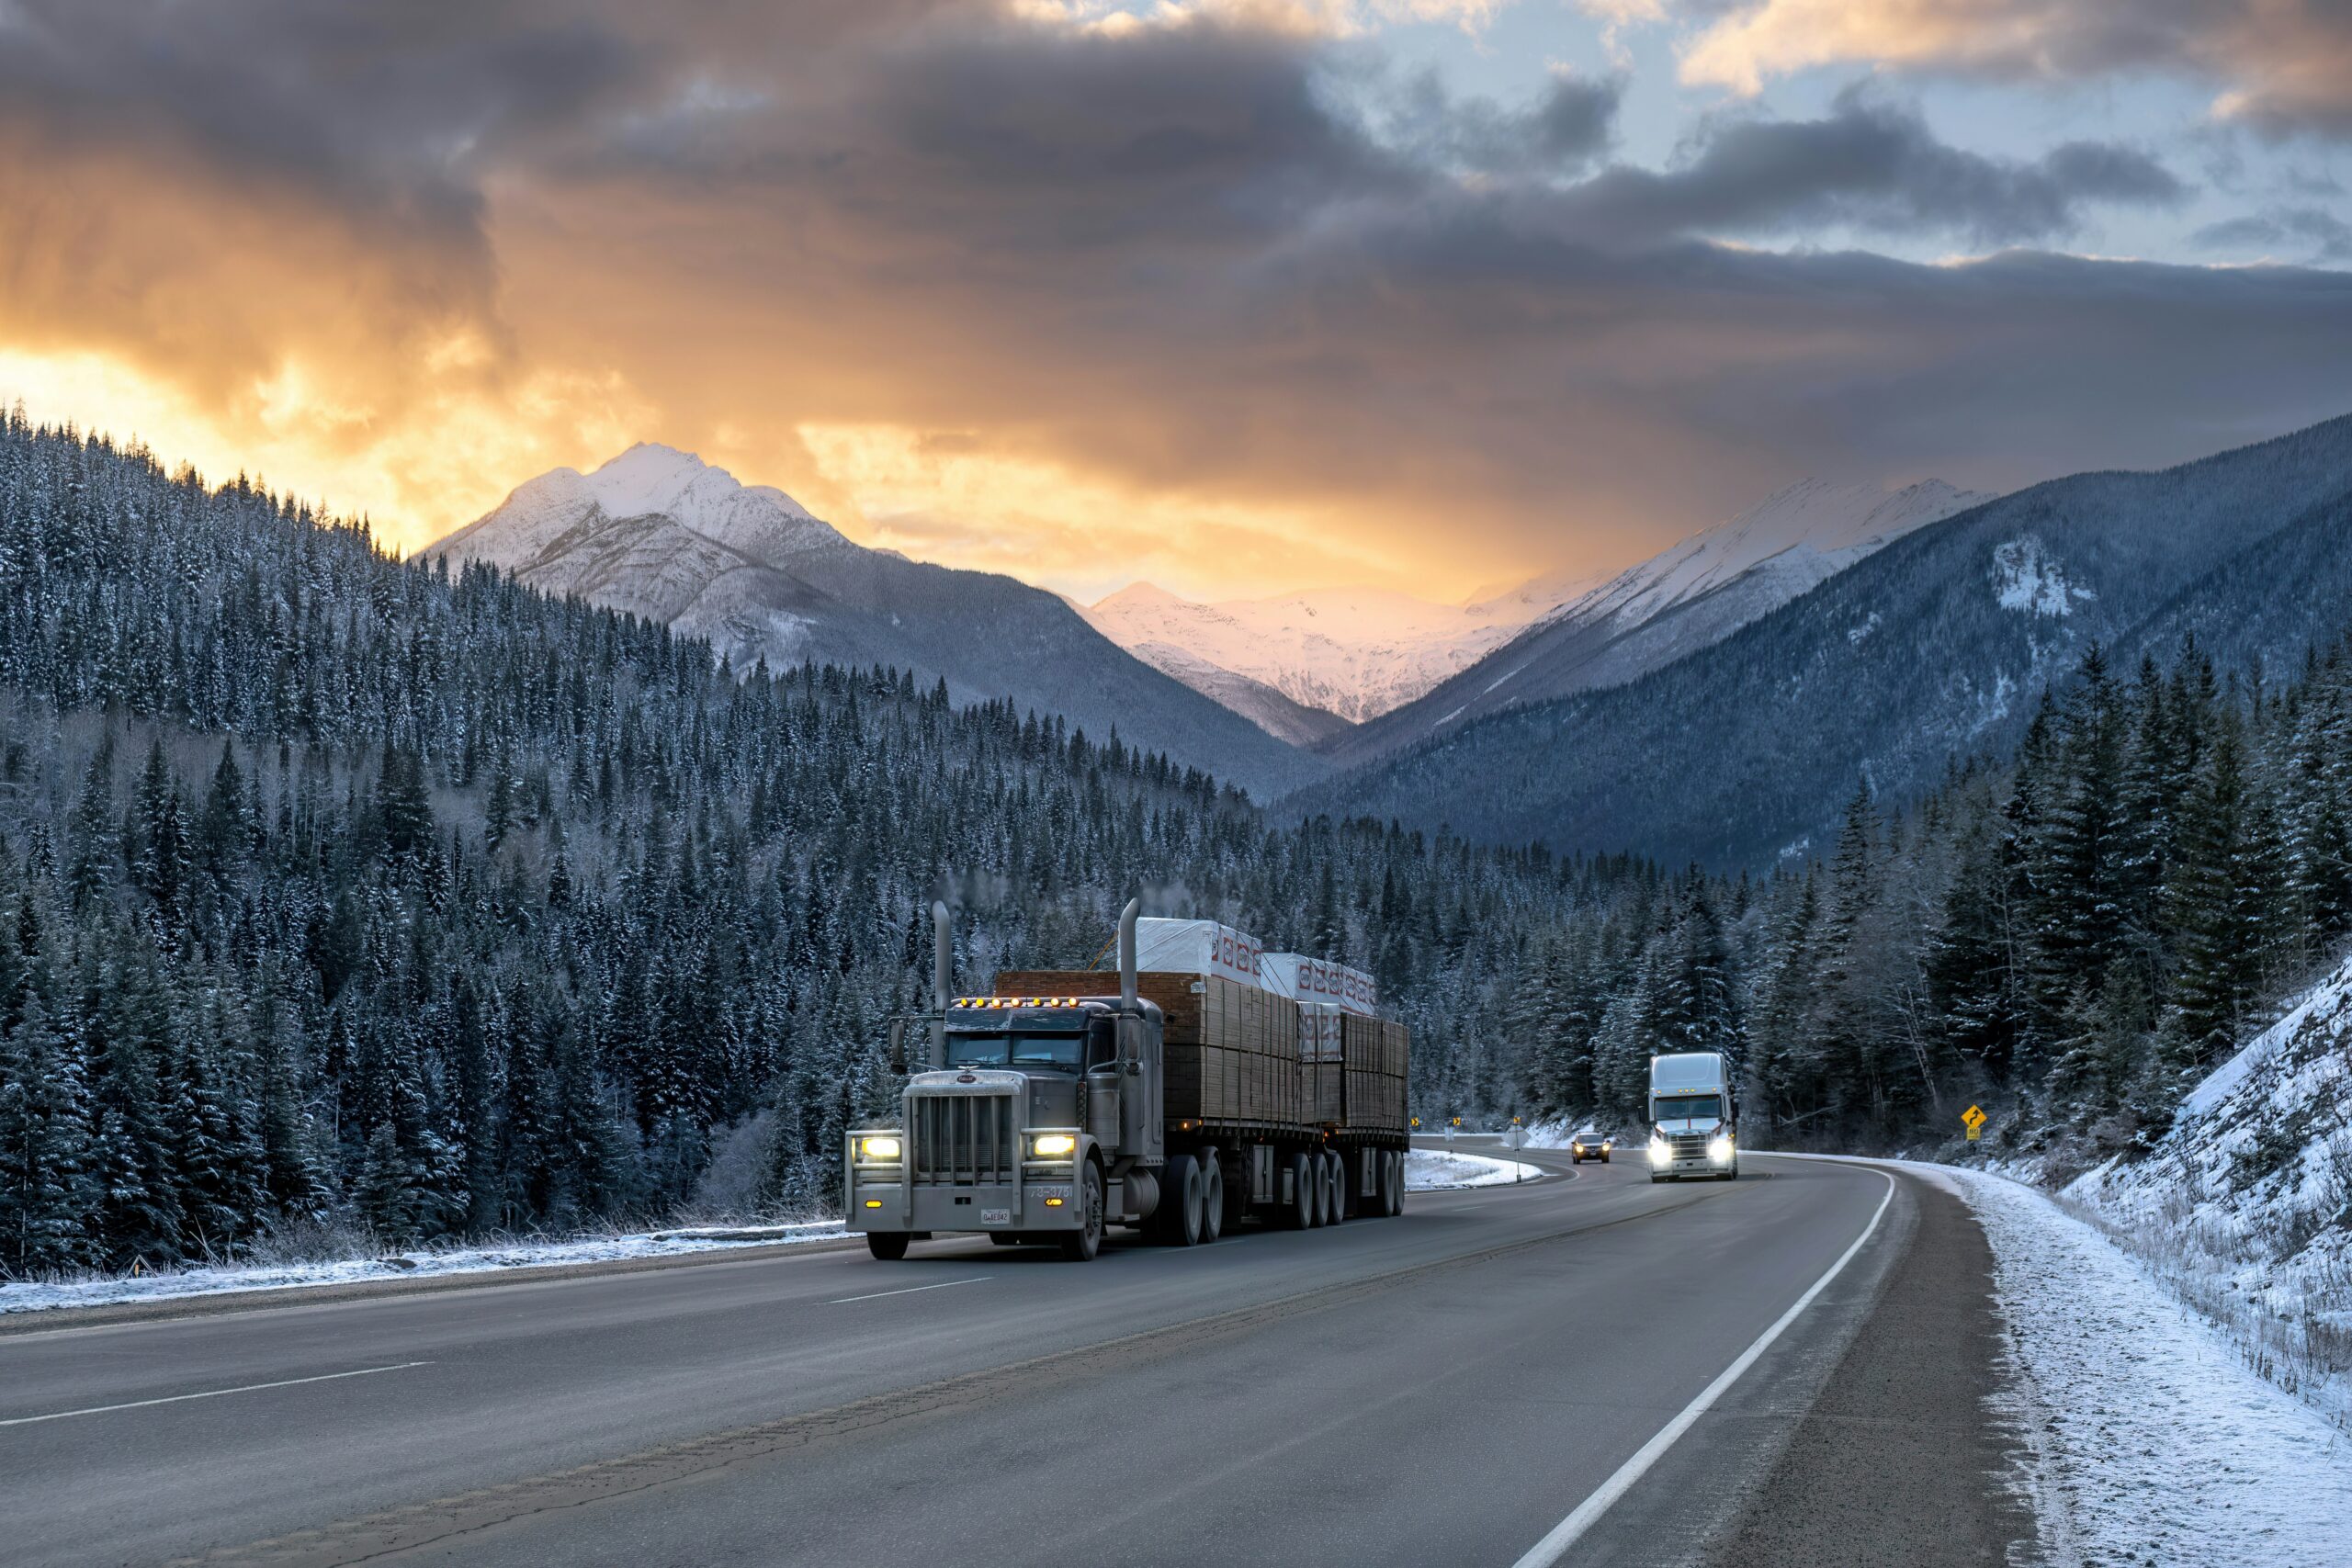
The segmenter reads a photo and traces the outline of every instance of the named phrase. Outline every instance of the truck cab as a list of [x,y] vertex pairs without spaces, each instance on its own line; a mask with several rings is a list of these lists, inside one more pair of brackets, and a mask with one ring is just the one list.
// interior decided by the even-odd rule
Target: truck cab
[[900,1125],[852,1134],[844,1179],[851,1228],[865,1232],[876,1257],[898,1258],[915,1235],[944,1232],[982,1232],[1012,1240],[1054,1242],[1074,1257],[1093,1257],[1106,1224],[1140,1222],[1149,1212],[1135,1213],[1148,1183],[1131,1179],[1160,1164],[1159,1010],[1148,1002],[1068,996],[953,998],[940,1015],[922,1019],[933,1040],[932,1066],[910,1075],[902,1092]]
[[1662,1055],[1652,1059],[1649,1107],[1652,1130],[1648,1145],[1652,1182],[1687,1179],[1736,1179],[1737,1176],[1736,1104],[1730,1062],[1720,1052]]

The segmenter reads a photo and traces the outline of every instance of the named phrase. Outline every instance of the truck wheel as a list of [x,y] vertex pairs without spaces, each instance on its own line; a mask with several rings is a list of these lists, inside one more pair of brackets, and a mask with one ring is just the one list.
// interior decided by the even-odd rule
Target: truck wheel
[[1317,1181],[1315,1168],[1305,1153],[1294,1153],[1289,1156],[1288,1167],[1291,1176],[1292,1200],[1284,1209],[1283,1219],[1288,1228],[1302,1230],[1316,1226],[1319,1206],[1316,1197]]
[[1402,1151],[1390,1151],[1388,1155],[1390,1178],[1387,1202],[1387,1213],[1393,1217],[1403,1213],[1406,1193],[1406,1156]]
[[1326,1187],[1326,1224],[1338,1224],[1346,1219],[1349,1198],[1345,1161],[1337,1150],[1327,1150],[1324,1155]]
[[911,1237],[909,1233],[867,1232],[866,1236],[871,1256],[877,1260],[896,1261],[905,1258]]
[[1201,1211],[1200,1241],[1204,1244],[1217,1240],[1223,1233],[1225,1215],[1225,1185],[1219,1152],[1212,1148],[1204,1151],[1200,1156],[1201,1177]]
[[1157,1216],[1160,1221],[1156,1238],[1164,1245],[1182,1247],[1196,1245],[1202,1238],[1203,1176],[1196,1157],[1189,1152],[1170,1156],[1161,1174],[1161,1206]]
[[1059,1240],[1060,1256],[1066,1260],[1091,1261],[1098,1256],[1103,1235],[1104,1187],[1100,1167],[1090,1160],[1084,1168],[1080,1184],[1083,1225],[1077,1233],[1063,1235]]

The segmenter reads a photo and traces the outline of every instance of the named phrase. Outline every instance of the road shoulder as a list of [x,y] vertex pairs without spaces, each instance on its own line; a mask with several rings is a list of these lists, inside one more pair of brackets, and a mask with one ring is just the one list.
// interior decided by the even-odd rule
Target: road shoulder
[[1966,1203],[1942,1188],[1907,1177],[1902,1179],[1917,1218],[1849,1342],[1773,1465],[1760,1475],[1733,1522],[1703,1555],[1710,1565],[1905,1563],[1927,1568],[1973,1568],[2030,1557],[2035,1523],[2015,1483],[2018,1438],[1995,1411],[2003,1330],[1993,1290],[1993,1256],[1984,1231]]

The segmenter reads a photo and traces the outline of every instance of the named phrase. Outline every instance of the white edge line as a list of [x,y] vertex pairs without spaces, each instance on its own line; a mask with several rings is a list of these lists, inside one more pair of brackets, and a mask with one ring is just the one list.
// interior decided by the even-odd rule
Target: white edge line
[[52,1413],[31,1416],[0,1419],[0,1427],[12,1427],[106,1413],[363,1376],[433,1364],[425,1359],[281,1381]]
[[979,1276],[833,1300],[825,1304],[846,1304],[908,1293],[914,1293],[983,1280],[989,1276]]
[[1896,1189],[1894,1175],[1880,1171],[1888,1187],[1867,1227],[1818,1280],[1681,1411],[1515,1563],[1513,1568],[1551,1568],[1672,1446],[1728,1390],[1828,1286],[1873,1235]]

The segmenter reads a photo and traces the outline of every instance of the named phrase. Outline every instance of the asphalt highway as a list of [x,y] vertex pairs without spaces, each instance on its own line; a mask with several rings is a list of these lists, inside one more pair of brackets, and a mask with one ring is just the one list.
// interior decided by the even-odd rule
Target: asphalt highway
[[1864,1166],[1746,1155],[1739,1182],[1653,1186],[1637,1158],[1569,1168],[1565,1155],[1531,1154],[1552,1173],[1528,1185],[1412,1196],[1406,1215],[1298,1234],[1251,1230],[1187,1252],[1116,1239],[1092,1265],[962,1239],[920,1244],[897,1265],[838,1248],[680,1267],[0,1335],[0,1560],[16,1566],[177,1562],[701,1564],[790,1562],[1295,1564],[2004,1563],[2032,1537],[1999,1479],[2009,1444],[1987,1409],[1996,1352],[1983,1238],[1956,1200],[1911,1178]]

